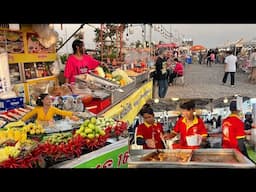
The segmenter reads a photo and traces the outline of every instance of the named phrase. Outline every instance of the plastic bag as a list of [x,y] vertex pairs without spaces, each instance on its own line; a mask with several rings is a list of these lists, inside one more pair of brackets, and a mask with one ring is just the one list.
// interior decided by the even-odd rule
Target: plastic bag
[[61,68],[60,70],[60,65],[59,60],[55,60],[52,65],[51,64],[50,70],[53,75],[58,76],[60,74]]

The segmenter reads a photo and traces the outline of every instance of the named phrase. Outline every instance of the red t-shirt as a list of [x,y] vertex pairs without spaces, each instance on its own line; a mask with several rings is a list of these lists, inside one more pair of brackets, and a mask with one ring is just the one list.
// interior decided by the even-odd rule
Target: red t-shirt
[[240,151],[238,146],[238,142],[237,139],[241,138],[245,138],[244,124],[243,123],[239,117],[238,115],[232,114],[223,120],[222,127],[222,147],[225,148],[232,148],[237,149]]
[[[141,124],[140,124],[137,129],[137,137],[140,137],[145,139],[145,140],[154,138],[155,140],[156,148],[159,149],[163,149],[164,147],[161,140],[160,136],[161,132],[163,135],[163,128],[161,124],[159,123],[155,123],[154,125],[150,125],[145,122]],[[143,149],[151,149],[146,145],[147,144],[143,145]]]
[[173,132],[178,133],[180,133],[180,143],[179,143],[181,147],[188,147],[186,139],[186,136],[194,135],[195,134],[199,134],[202,136],[207,136],[207,131],[203,121],[199,118],[195,116],[193,122],[190,126],[187,125],[184,117],[181,117],[177,122],[174,127]]
[[177,62],[175,66],[174,71],[179,75],[183,75],[184,69],[183,64],[181,62]]
[[83,55],[82,59],[77,59],[74,55],[70,55],[67,60],[64,72],[64,76],[69,79],[69,83],[75,82],[75,76],[80,74],[84,74],[88,72],[88,70],[91,70],[97,67],[100,63],[99,61],[88,55]]

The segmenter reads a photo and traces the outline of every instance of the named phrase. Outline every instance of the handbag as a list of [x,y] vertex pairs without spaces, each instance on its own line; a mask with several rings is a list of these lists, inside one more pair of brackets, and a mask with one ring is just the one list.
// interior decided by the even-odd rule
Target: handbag
[[150,71],[150,78],[155,78],[157,73],[156,71],[152,71],[151,73]]

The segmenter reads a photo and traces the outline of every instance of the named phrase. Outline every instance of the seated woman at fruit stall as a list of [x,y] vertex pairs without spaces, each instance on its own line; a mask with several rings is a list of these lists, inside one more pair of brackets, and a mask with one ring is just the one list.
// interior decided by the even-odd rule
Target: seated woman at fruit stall
[[[195,105],[194,101],[188,101],[184,103],[183,102],[180,106],[182,115],[183,116],[179,118],[170,134],[163,135],[165,139],[170,139],[174,138],[177,134],[180,134],[180,140],[177,148],[195,148],[206,147],[208,143],[207,142],[207,132],[206,128],[202,119],[196,115],[194,115],[195,109]],[[194,138],[192,137],[190,136],[195,136]]]
[[145,104],[142,109],[141,108],[140,114],[143,118],[144,119],[144,123],[139,124],[137,128],[137,133],[136,138],[138,146],[139,145],[143,145],[143,149],[163,149],[164,147],[164,145],[162,141],[163,137],[163,129],[162,124],[155,122],[154,114],[153,110],[150,106],[149,104]]
[[26,121],[33,117],[34,116],[36,116],[36,121],[43,123],[48,123],[53,122],[54,115],[59,115],[63,116],[68,117],[73,120],[78,120],[78,119],[75,115],[74,117],[74,112],[69,111],[61,110],[53,106],[52,105],[52,101],[49,95],[44,93],[45,94],[40,94],[36,102],[37,106],[29,112],[20,120],[25,121]]

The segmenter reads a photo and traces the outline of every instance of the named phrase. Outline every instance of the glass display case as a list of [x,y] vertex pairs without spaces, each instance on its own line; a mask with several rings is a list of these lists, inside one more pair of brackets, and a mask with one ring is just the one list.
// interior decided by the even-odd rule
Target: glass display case
[[50,70],[52,63],[53,65],[53,60],[52,62],[34,62],[24,63],[24,75],[25,81],[33,79],[41,78],[46,77],[52,76],[52,74]]
[[10,80],[12,85],[16,84],[21,83],[24,81],[22,68],[20,63],[11,63],[13,64],[9,64],[9,66]]

